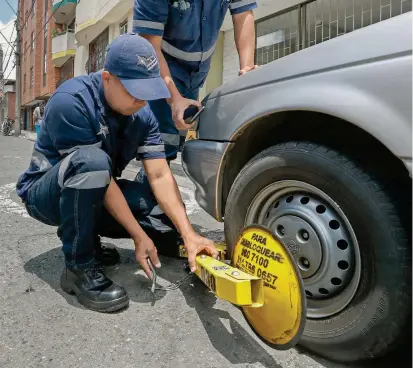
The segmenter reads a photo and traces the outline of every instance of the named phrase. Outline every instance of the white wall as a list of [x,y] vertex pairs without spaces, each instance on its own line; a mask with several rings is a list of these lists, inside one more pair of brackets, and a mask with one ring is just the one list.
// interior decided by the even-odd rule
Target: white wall
[[75,53],[74,64],[74,76],[86,75],[86,63],[88,59],[89,55],[89,53],[88,46],[83,46],[77,45],[76,54]]
[[[239,69],[239,59],[235,44],[234,37],[233,26],[231,18],[228,13],[222,29],[226,30],[224,34],[223,80],[224,83],[237,76]],[[256,20],[281,11],[284,9],[288,8],[303,2],[303,0],[257,0],[258,6],[254,11],[254,16]]]
[[223,83],[225,83],[229,80],[237,76],[239,69],[239,58],[234,39],[234,32],[232,28],[231,30],[224,32],[224,45],[223,68]]
[[109,26],[109,43],[113,41],[114,39],[120,35],[120,30],[119,26],[127,17],[128,21],[128,29],[129,33],[132,29],[133,15],[132,9],[126,16],[122,17],[121,17],[114,23]]
[[[78,44],[77,47],[74,63],[74,76],[86,75],[86,70],[85,66],[87,61],[89,57],[89,44],[82,46]],[[120,33],[119,24],[126,18],[128,18],[128,30],[131,31],[132,29],[133,14],[132,9],[125,15],[119,16],[119,18],[111,24],[109,26],[109,43],[113,41]]]
[[13,85],[4,85],[4,94],[6,94],[8,92],[14,92],[15,90],[15,86]]
[[[258,7],[254,11],[255,19],[260,19],[267,16],[278,12],[290,7],[297,5],[297,4],[305,2],[305,0],[257,0]],[[233,28],[233,26],[230,14],[228,12],[223,25],[222,30],[225,31],[229,30]]]

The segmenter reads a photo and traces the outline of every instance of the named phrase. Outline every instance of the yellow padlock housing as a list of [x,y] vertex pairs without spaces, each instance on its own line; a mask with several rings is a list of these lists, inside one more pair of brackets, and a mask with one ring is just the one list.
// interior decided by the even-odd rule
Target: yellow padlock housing
[[225,263],[219,261],[209,256],[201,255],[196,257],[196,264],[197,268],[195,273],[207,287],[211,289],[218,297],[238,306],[248,306],[253,308],[262,307],[264,300],[263,285],[263,281],[258,277],[250,275]]

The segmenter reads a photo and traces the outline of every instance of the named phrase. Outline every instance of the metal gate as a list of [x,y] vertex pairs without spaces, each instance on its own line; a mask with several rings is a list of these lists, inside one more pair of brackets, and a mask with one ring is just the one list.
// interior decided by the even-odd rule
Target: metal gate
[[256,63],[262,65],[300,50],[367,26],[412,10],[412,0],[313,0],[294,7],[282,12],[265,18],[256,22],[256,33],[257,37],[256,48]]

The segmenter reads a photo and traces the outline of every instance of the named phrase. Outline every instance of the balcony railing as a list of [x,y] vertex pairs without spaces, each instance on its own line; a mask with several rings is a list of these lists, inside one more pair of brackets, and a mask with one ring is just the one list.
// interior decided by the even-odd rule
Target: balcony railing
[[70,57],[74,56],[76,52],[75,39],[73,32],[66,32],[55,36],[52,40],[52,58],[53,62],[56,67],[61,67]]

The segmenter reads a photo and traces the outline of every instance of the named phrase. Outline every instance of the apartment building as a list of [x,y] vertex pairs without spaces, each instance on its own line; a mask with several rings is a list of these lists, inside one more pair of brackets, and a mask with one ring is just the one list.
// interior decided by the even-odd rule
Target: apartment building
[[73,57],[75,53],[74,30],[75,9],[77,0],[23,0],[19,1],[22,28],[21,55],[21,96],[23,125],[24,129],[33,130],[33,111],[39,103],[46,102],[61,82],[73,76]]
[[125,33],[132,30],[132,7],[133,1],[129,0],[101,0],[85,1],[81,0],[76,7],[76,31],[75,35],[77,46],[74,67],[74,72],[75,76],[82,75],[103,69],[106,48],[112,40],[122,33]]
[[57,88],[60,84],[74,76],[74,57],[76,52],[75,31],[75,26],[76,6],[79,0],[53,0],[52,7],[53,15],[55,26],[52,30],[52,43],[51,48],[52,62],[55,68],[60,68],[60,77],[56,82],[56,86]]

